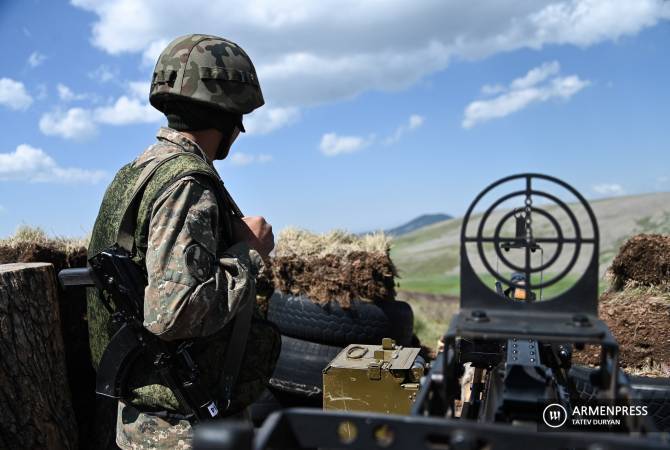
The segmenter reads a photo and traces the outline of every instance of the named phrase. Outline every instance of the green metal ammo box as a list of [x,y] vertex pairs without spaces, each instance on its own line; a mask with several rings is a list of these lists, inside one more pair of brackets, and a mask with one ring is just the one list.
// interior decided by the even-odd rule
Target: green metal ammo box
[[323,371],[323,406],[324,410],[365,411],[392,414],[409,414],[419,388],[419,381],[424,372],[424,365],[421,358],[417,359],[420,349],[397,346],[392,339],[385,338],[381,345],[365,345],[353,344],[348,346],[339,353]]

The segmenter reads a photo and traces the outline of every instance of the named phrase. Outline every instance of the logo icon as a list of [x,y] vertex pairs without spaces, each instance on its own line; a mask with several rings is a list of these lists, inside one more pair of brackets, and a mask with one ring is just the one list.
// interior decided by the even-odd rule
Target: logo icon
[[545,424],[549,427],[554,428],[558,428],[564,425],[567,419],[567,411],[562,405],[555,403],[547,405],[543,411],[542,418]]

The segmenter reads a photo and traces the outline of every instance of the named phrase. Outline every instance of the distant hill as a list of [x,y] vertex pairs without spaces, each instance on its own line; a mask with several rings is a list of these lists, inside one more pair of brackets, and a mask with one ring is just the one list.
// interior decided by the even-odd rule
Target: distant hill
[[436,214],[427,214],[421,215],[404,224],[394,228],[383,231],[390,236],[400,236],[430,225],[447,220],[452,219],[452,216],[446,214],[438,213]]
[[[461,218],[455,218],[448,220],[417,227],[412,231],[395,235],[392,241],[391,256],[401,276],[400,287],[409,290],[429,290],[421,288],[428,282],[434,282],[434,292],[441,292],[445,290],[445,284],[452,283],[458,273]],[[611,263],[620,246],[632,235],[640,233],[655,233],[670,234],[670,193],[651,193],[649,194],[635,195],[593,200],[590,203],[598,220],[600,231],[600,270],[602,274]],[[400,228],[407,226],[422,218],[418,218]],[[495,214],[490,218],[495,223]],[[560,222],[568,220],[564,218]]]

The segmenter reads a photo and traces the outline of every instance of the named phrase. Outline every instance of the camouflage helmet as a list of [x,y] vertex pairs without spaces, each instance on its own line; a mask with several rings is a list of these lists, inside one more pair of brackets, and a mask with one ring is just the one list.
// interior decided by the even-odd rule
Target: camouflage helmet
[[164,105],[169,102],[185,100],[216,107],[233,114],[246,114],[263,105],[264,101],[255,69],[248,55],[237,44],[219,37],[208,35],[193,34],[175,38],[160,55],[153,73],[149,100],[154,107],[164,112]]

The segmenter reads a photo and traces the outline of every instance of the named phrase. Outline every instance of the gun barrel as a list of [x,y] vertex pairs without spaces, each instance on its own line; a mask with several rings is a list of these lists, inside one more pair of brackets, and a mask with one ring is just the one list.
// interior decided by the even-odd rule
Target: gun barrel
[[59,281],[62,287],[65,288],[73,286],[88,287],[94,287],[95,283],[91,269],[88,267],[83,268],[62,269],[58,274]]

